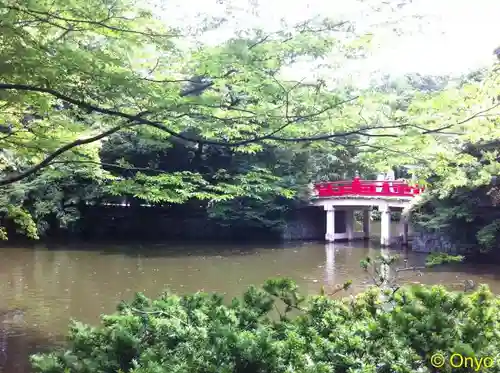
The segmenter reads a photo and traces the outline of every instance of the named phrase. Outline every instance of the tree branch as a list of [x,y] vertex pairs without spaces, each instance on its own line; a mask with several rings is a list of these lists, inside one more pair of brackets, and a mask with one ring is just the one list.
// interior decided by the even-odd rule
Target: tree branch
[[[390,129],[412,127],[408,124],[402,124],[391,126],[369,126],[350,131],[306,137],[291,138],[275,136],[281,131],[292,123],[295,123],[305,119],[312,118],[343,104],[357,99],[357,97],[350,98],[323,109],[315,113],[290,119],[276,129],[262,136],[256,136],[252,138],[234,142],[225,142],[203,139],[196,139],[176,132],[168,128],[162,123],[156,122],[143,118],[144,112],[133,115],[111,109],[101,107],[65,95],[53,89],[22,84],[0,83],[0,90],[16,90],[45,93],[77,106],[90,112],[95,112],[120,118],[126,119],[129,124],[118,126],[92,137],[85,139],[77,140],[67,144],[49,155],[41,162],[25,171],[13,176],[8,177],[0,181],[0,186],[7,185],[23,179],[37,172],[50,164],[50,162],[65,152],[75,147],[97,141],[123,129],[141,124],[153,127],[165,132],[174,137],[186,141],[201,144],[229,147],[238,147],[266,140],[271,140],[283,142],[307,142],[327,140],[337,137],[344,137],[352,135],[359,135],[373,137],[399,137],[399,134],[377,134],[367,133],[366,131],[373,130]],[[174,118],[180,118],[189,114],[184,113]],[[483,111],[478,114],[485,113]]]
[[[344,136],[359,133],[359,130],[330,135],[320,136],[311,140],[307,138],[291,139],[282,139],[274,137],[274,135],[290,124],[319,115],[343,104],[357,99],[357,97],[350,98],[323,109],[315,113],[302,116],[291,119],[278,129],[264,135],[254,137],[249,139],[233,142],[227,142],[204,139],[202,140],[193,138],[176,132],[168,128],[162,123],[152,121],[142,117],[143,113],[133,115],[111,109],[103,108],[65,95],[53,89],[21,84],[0,83],[0,90],[18,90],[45,93],[77,106],[90,112],[96,112],[125,119],[128,121],[153,127],[165,132],[172,136],[188,142],[198,143],[203,142],[204,144],[211,145],[229,147],[238,147],[269,139],[284,141],[312,141]],[[190,115],[187,112],[175,117],[176,119]],[[362,130],[385,128],[392,128],[390,127],[376,127],[372,128],[365,128]]]
[[304,142],[317,141],[328,140],[335,137],[342,137],[352,135],[362,135],[372,137],[393,137],[397,138],[401,136],[400,134],[372,134],[364,132],[368,130],[385,129],[394,129],[396,128],[411,127],[407,125],[395,125],[393,126],[375,126],[363,128],[346,132],[329,134],[307,137],[288,138],[272,136],[268,136],[267,139],[284,142]]
[[[84,24],[91,25],[119,32],[129,33],[152,37],[173,37],[179,35],[173,35],[159,34],[150,32],[126,29],[106,24],[105,22],[115,18],[110,15],[107,19],[98,21],[69,18],[62,17],[56,14],[48,12],[34,10],[29,8],[23,9],[19,7],[2,5],[3,8],[28,14],[43,22],[46,22],[56,27],[62,28],[71,31],[81,31],[75,28],[70,24]],[[68,23],[71,27],[65,27],[50,21],[50,18]],[[48,19],[42,19],[36,16],[39,15],[46,16]]]
[[16,175],[10,176],[0,180],[0,186],[4,186],[21,180],[29,176],[50,165],[51,161],[67,151],[73,148],[78,146],[95,142],[121,130],[125,128],[130,127],[137,124],[128,124],[114,127],[95,136],[84,139],[76,140],[61,147],[52,153],[48,156],[42,161],[34,166]]
[[153,168],[143,167],[132,167],[122,166],[118,164],[101,162],[90,160],[73,160],[59,161],[51,161],[48,165],[61,164],[89,164],[96,165],[104,167],[115,168],[124,170],[128,171],[149,172],[160,173],[165,174],[170,172],[162,170]]

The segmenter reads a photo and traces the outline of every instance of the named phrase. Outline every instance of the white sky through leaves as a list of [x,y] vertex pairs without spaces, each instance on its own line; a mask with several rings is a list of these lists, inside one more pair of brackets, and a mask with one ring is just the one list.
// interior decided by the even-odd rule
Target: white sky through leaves
[[213,31],[206,33],[201,40],[207,43],[214,44],[232,36],[237,29],[252,27],[279,28],[280,19],[293,23],[318,15],[355,21],[358,33],[371,32],[375,35],[372,56],[366,60],[348,62],[345,69],[356,76],[365,78],[375,71],[382,71],[397,75],[405,73],[417,73],[434,75],[457,74],[488,65],[493,61],[492,51],[500,44],[500,0],[305,0],[151,0],[163,7],[162,16],[168,23],[183,27],[195,27],[200,24],[203,17],[223,17],[227,20],[222,26]]

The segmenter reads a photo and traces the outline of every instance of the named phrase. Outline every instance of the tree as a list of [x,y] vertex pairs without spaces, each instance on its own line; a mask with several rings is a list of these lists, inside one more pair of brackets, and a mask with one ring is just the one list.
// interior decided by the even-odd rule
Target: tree
[[[488,72],[481,71],[476,74],[469,74],[458,80],[451,81],[445,89],[432,92],[416,92],[411,101],[406,103],[403,108],[396,106],[390,109],[390,101],[383,120],[409,124],[411,128],[404,132],[395,128],[394,133],[402,133],[398,138],[388,136],[367,141],[366,147],[372,147],[370,153],[363,157],[365,162],[374,165],[380,162],[386,165],[406,164],[415,166],[414,171],[422,183],[428,184],[431,180],[432,188],[443,197],[456,188],[464,186],[480,186],[490,182],[491,176],[496,174],[498,165],[490,160],[494,155],[495,150],[491,147],[480,152],[482,161],[468,152],[469,146],[476,143],[490,142],[498,136],[498,118],[500,102],[498,98],[499,86],[497,67],[493,66]],[[382,95],[379,99],[388,101],[390,97]],[[387,153],[393,153],[393,157],[387,158]],[[421,136],[421,129],[428,136]]]
[[[297,190],[281,180],[283,175],[269,167],[251,166],[235,174],[228,174],[223,167],[209,176],[198,170],[163,170],[122,162],[116,156],[109,164],[101,159],[100,150],[106,139],[113,135],[135,138],[139,145],[164,151],[174,144],[186,146],[200,160],[206,151],[219,151],[236,155],[275,151],[277,155],[288,152],[303,154],[303,144],[314,144],[310,159],[327,158],[332,151],[342,163],[353,151],[366,145],[379,147],[403,140],[414,145],[435,141],[433,136],[449,126],[429,121],[428,126],[398,117],[386,118],[381,107],[387,107],[387,100],[380,95],[348,89],[331,88],[321,79],[314,81],[288,78],[283,72],[298,62],[325,57],[339,46],[341,51],[363,48],[363,44],[346,40],[344,46],[335,32],[349,33],[351,29],[347,21],[333,22],[327,19],[302,22],[268,34],[258,30],[242,30],[220,45],[187,47],[179,31],[166,26],[150,12],[126,0],[107,2],[96,0],[86,2],[7,0],[0,5],[3,32],[0,38],[4,62],[0,71],[1,139],[2,156],[0,185],[4,196],[3,212],[8,216],[13,209],[23,214],[31,226],[46,213],[39,213],[36,201],[26,192],[24,199],[16,195],[16,189],[44,175],[49,180],[62,180],[76,172],[84,172],[88,183],[96,185],[96,191],[110,195],[131,195],[155,203],[182,203],[194,199],[208,201],[212,204],[236,198],[273,198],[292,196]],[[84,202],[92,197],[80,192],[55,199],[59,216],[63,216],[67,200]],[[381,166],[376,161],[365,162],[365,170]],[[311,175],[328,174],[329,170],[306,171]],[[420,114],[417,103],[409,115]],[[358,157],[352,163],[360,165]]]
[[[178,31],[167,28],[149,12],[127,1],[103,2],[97,0],[90,3],[12,1],[2,2],[2,50],[5,58],[0,77],[1,122],[2,172],[0,183],[4,190],[3,212],[10,216],[15,209],[28,220],[42,216],[28,192],[22,197],[17,193],[19,181],[27,191],[32,181],[42,175],[51,180],[59,179],[66,170],[66,177],[79,170],[85,170],[92,183],[100,185],[105,193],[134,195],[155,202],[182,202],[194,198],[221,201],[255,192],[245,180],[268,185],[273,178],[269,171],[261,168],[250,169],[235,180],[210,183],[196,171],[154,172],[135,172],[131,177],[117,179],[110,169],[123,168],[134,169],[133,165],[110,164],[104,171],[99,154],[100,143],[110,135],[120,132],[139,137],[145,146],[183,142],[203,151],[206,146],[229,148],[233,152],[253,153],[260,150],[264,142],[275,145],[277,141],[295,142],[295,137],[320,132],[324,127],[332,137],[343,135],[344,128],[332,134],[329,126],[323,126],[342,104],[355,99],[345,93],[326,91],[318,84],[284,81],[279,74],[284,67],[304,57],[321,57],[333,47],[332,32],[345,24],[306,22],[267,36],[258,30],[248,31],[219,46],[190,49],[187,54],[177,46]],[[54,202],[62,214],[65,196]],[[30,236],[37,236],[31,221]],[[289,191],[276,189],[276,196]],[[358,131],[352,125],[345,132]]]
[[[491,181],[499,172],[498,142],[499,118],[500,111],[498,66],[494,65],[491,69],[478,71],[465,75],[459,79],[450,80],[444,89],[431,92],[420,92],[388,114],[386,120],[411,123],[416,127],[429,127],[437,124],[439,131],[431,130],[432,136],[411,136],[409,132],[399,138],[388,138],[371,140],[365,145],[371,149],[369,153],[360,154],[366,164],[377,164],[395,166],[399,164],[414,165],[413,171],[419,178],[421,183],[429,186],[425,195],[414,206],[413,220],[417,227],[425,230],[438,231],[449,238],[458,248],[468,250],[473,249],[477,252],[487,252],[495,248],[500,240],[500,228],[499,219],[496,209],[498,198],[497,186],[491,185]],[[391,158],[386,157],[389,152],[394,154]]]

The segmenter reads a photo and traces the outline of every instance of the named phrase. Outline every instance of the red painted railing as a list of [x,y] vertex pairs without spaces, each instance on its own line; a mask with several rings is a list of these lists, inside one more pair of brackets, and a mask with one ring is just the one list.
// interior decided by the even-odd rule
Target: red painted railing
[[411,186],[403,181],[396,180],[392,181],[362,180],[358,177],[356,177],[351,181],[341,181],[317,183],[314,187],[317,197],[321,198],[328,197],[352,196],[356,195],[365,196],[407,197],[413,197],[423,192],[424,188],[416,186]]

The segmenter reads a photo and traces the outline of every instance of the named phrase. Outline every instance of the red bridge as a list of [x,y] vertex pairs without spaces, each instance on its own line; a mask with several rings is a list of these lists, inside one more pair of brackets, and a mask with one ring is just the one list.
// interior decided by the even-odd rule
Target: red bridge
[[[312,199],[311,204],[323,208],[326,212],[326,230],[325,239],[330,242],[341,240],[368,239],[370,232],[370,212],[374,207],[380,212],[381,220],[380,243],[385,246],[391,245],[393,241],[391,234],[391,211],[403,211],[409,207],[413,198],[423,192],[424,188],[413,186],[401,180],[362,180],[357,176],[351,181],[342,181],[318,183],[314,186],[315,198]],[[403,244],[408,244],[409,228],[408,215],[404,215],[400,221],[401,229],[400,239]],[[359,210],[363,213],[362,226],[362,232],[356,231],[354,212]]]
[[377,197],[405,197],[405,198],[417,196],[423,192],[424,188],[416,186],[412,186],[403,181],[397,180],[392,181],[378,180],[362,180],[358,177],[356,177],[351,181],[339,181],[318,183],[314,186],[316,197],[322,198],[350,196]]

